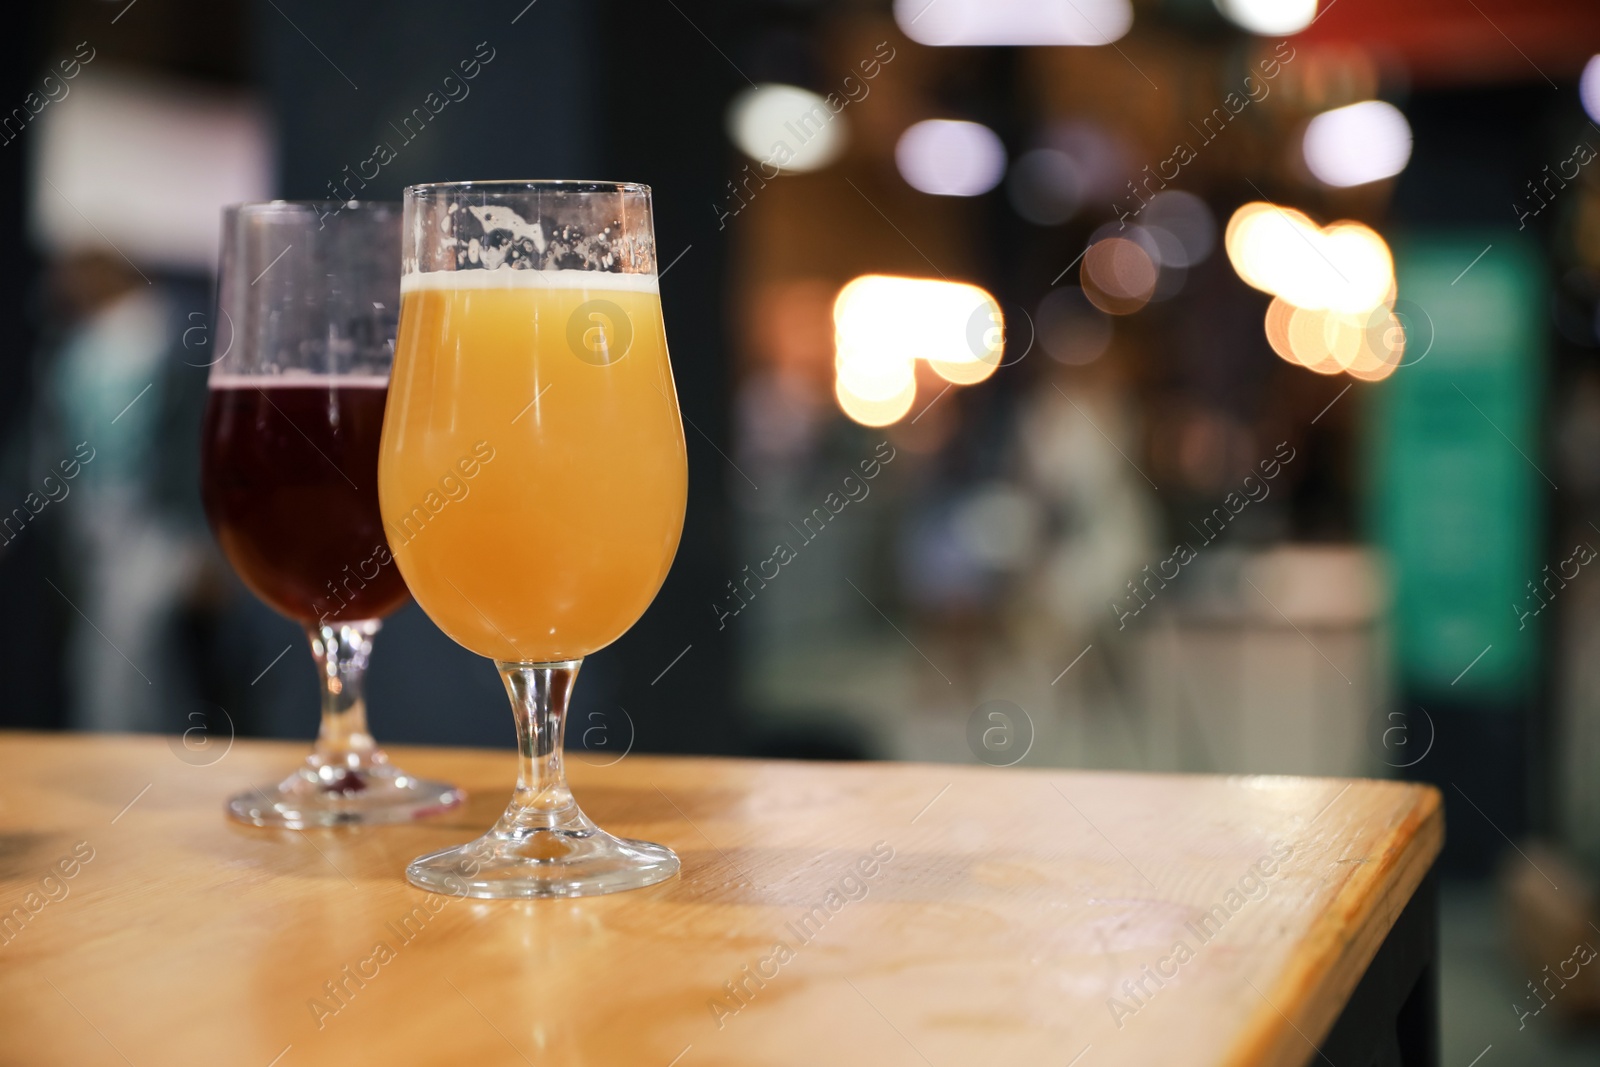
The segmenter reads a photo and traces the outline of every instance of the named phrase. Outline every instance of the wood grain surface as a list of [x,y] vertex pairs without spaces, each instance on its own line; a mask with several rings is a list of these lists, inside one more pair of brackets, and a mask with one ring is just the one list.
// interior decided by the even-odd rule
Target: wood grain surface
[[504,807],[516,772],[510,752],[394,748],[395,761],[416,773],[464,785],[470,798],[462,811],[403,828],[276,831],[240,827],[222,815],[226,796],[289,771],[306,746],[242,741],[196,753],[173,738],[0,734],[0,1063],[11,1065],[183,1065],[554,1064],[665,1067],[789,1064],[1042,1064],[1079,1067],[1306,1064],[1442,843],[1442,807],[1434,789],[1390,782],[1294,778],[1171,776],[891,764],[812,764],[630,756],[609,767],[569,760],[576,795],[602,827],[671,845],[684,861],[679,878],[644,890],[576,901],[490,902],[428,896],[403,882],[403,865],[416,854],[476,837]]

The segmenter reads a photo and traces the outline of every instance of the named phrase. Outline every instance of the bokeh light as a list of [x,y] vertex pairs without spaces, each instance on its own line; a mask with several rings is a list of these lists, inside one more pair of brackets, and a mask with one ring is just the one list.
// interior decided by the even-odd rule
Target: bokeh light
[[1600,54],[1590,58],[1585,65],[1579,78],[1579,94],[1582,107],[1592,121],[1600,122]]
[[1162,245],[1161,266],[1190,268],[1205,260],[1214,247],[1216,239],[1216,220],[1206,202],[1195,194],[1179,190],[1167,190],[1156,194],[1140,213],[1140,221],[1152,231],[1164,231],[1176,239],[1181,256],[1175,255],[1158,236],[1158,244]]
[[1036,314],[1036,325],[1040,345],[1051,358],[1061,363],[1074,366],[1088,364],[1101,357],[1109,347],[1114,331],[1112,318],[1093,305],[1078,286],[1065,286],[1052,291],[1041,301]]
[[1364,315],[1350,315],[1326,309],[1299,308],[1279,297],[1271,302],[1265,316],[1265,334],[1273,351],[1287,362],[1324,374],[1347,373],[1361,381],[1380,381],[1392,374],[1403,358],[1405,343],[1404,327],[1391,309],[1382,305]]
[[1365,382],[1379,382],[1392,375],[1397,368],[1399,363],[1380,362],[1370,370],[1366,370],[1356,367],[1347,368],[1346,373],[1352,377]]
[[1115,132],[1098,123],[1085,119],[1071,119],[1052,123],[1041,132],[1040,147],[1062,152],[1073,162],[1080,180],[1084,203],[1102,199],[1113,200],[1125,193],[1128,175],[1139,166],[1134,163],[1131,147]]
[[966,121],[934,119],[915,123],[903,133],[896,146],[895,157],[900,174],[913,188],[928,194],[966,197],[980,195],[994,188],[1005,172],[1006,154],[999,136],[982,124]]
[[1409,161],[1412,147],[1412,135],[1409,123],[1399,109],[1384,101],[1370,100],[1327,111],[1314,117],[1307,126],[1302,143],[1305,162],[1312,174],[1325,184],[1336,187],[1349,187],[1389,178],[1401,172]]
[[1224,232],[1224,248],[1234,269],[1247,284],[1267,292],[1276,293],[1285,275],[1302,273],[1301,261],[1314,253],[1313,236],[1318,229],[1304,213],[1262,201],[1246,203],[1235,211]]
[[1151,256],[1158,270],[1157,283],[1151,295],[1151,302],[1163,301],[1176,295],[1184,286],[1188,272],[1186,266],[1188,255],[1178,238],[1168,231],[1158,227],[1143,226],[1137,228],[1136,240]]
[[859,398],[870,401],[883,401],[898,396],[908,385],[915,386],[914,362],[897,354],[866,346],[839,348],[836,357],[835,367],[837,385]]
[[837,159],[846,145],[848,128],[843,115],[834,113],[822,96],[796,86],[780,84],[764,84],[743,90],[730,103],[727,115],[727,131],[737,147],[750,158],[786,172],[801,173],[821,169]]
[[1359,223],[1344,220],[1321,228],[1301,212],[1260,201],[1245,204],[1234,213],[1224,233],[1224,247],[1237,273],[1247,284],[1275,295],[1264,316],[1264,332],[1273,351],[1287,362],[1324,374],[1347,373],[1362,381],[1381,381],[1397,369],[1405,349],[1405,329],[1393,309],[1398,293],[1391,252],[1380,234]]
[[1267,309],[1264,320],[1264,330],[1270,346],[1277,355],[1287,362],[1296,365],[1303,365],[1290,343],[1288,331],[1289,323],[1295,308],[1281,298],[1274,297]]
[[1261,201],[1245,204],[1234,213],[1225,232],[1224,242],[1231,264],[1246,284],[1281,297],[1300,308],[1330,309],[1357,316],[1391,299],[1395,281],[1392,254],[1381,236],[1362,224],[1345,221],[1321,228],[1301,212]]
[[1145,305],[1154,293],[1158,279],[1158,267],[1153,255],[1137,240],[1127,237],[1104,237],[1094,242],[1084,255],[1080,271],[1084,295],[1099,309],[1109,314],[1131,314]]
[[1332,350],[1332,344],[1328,333],[1329,315],[1325,310],[1294,307],[1289,317],[1288,328],[1289,344],[1297,360],[1304,366],[1323,374],[1335,374],[1343,370],[1346,366]]
[[856,278],[841,289],[834,301],[836,396],[845,415],[867,426],[889,425],[904,416],[916,399],[916,360],[923,359],[936,374],[956,385],[977,384],[995,373],[1004,353],[1004,320],[998,303],[986,290],[974,285],[937,279],[868,275]]
[[1218,9],[1230,20],[1242,28],[1257,35],[1274,36],[1297,33],[1310,25],[1317,17],[1318,0],[1216,0]]
[[1066,221],[1077,211],[1082,201],[1084,180],[1079,166],[1070,154],[1057,149],[1045,148],[1030,151],[1018,158],[1011,166],[1007,180],[1007,189],[1013,207],[1021,217],[1038,225],[1055,225]]
[[1363,323],[1362,347],[1357,357],[1346,370],[1352,376],[1364,381],[1380,381],[1396,371],[1403,360],[1406,347],[1406,333],[1402,322],[1391,308],[1383,306],[1368,315]]
[[841,377],[835,384],[835,397],[842,411],[851,419],[859,424],[870,427],[880,427],[890,425],[900,420],[909,412],[915,400],[916,390],[914,377],[901,391],[890,398],[879,400],[864,399],[849,390]]
[[1069,3],[1042,3],[1037,0],[894,0],[894,17],[903,34],[920,44],[934,46],[1098,46],[1108,44],[1124,36],[1132,26],[1133,12],[1130,0],[1073,0]]
[[972,358],[946,359],[928,358],[928,366],[941,378],[955,385],[971,385],[984,381],[998,369],[1003,350],[1003,327],[998,306],[995,305],[974,324],[969,324],[968,336]]
[[1301,365],[1325,374],[1337,374],[1342,368],[1337,360],[1325,350],[1322,327],[1323,323],[1323,313],[1287,305],[1288,312],[1285,324],[1287,342],[1293,361]]
[[1370,228],[1355,222],[1335,223],[1323,231],[1320,251],[1326,254],[1326,265],[1334,277],[1324,276],[1324,304],[1330,309],[1353,315],[1361,314],[1385,302],[1396,285],[1392,255],[1384,239]]
[[1322,330],[1323,321],[1321,313],[1287,304],[1287,314],[1285,322],[1286,338],[1292,361],[1323,374],[1337,374],[1342,368],[1325,347]]

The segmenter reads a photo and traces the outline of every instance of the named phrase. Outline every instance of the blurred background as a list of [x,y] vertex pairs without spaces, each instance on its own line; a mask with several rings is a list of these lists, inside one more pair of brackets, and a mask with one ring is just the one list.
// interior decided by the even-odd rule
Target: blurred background
[[[302,635],[247,594],[216,550],[198,505],[198,425],[219,332],[211,311],[219,207],[238,200],[396,198],[406,183],[471,178],[577,177],[642,181],[655,187],[664,307],[689,440],[692,496],[682,549],[661,596],[634,631],[587,663],[575,708],[597,763],[631,750],[1204,772],[1398,776],[1437,782],[1448,806],[1444,927],[1446,1063],[1483,1053],[1536,1064],[1595,1063],[1600,970],[1589,970],[1536,1015],[1524,985],[1600,929],[1600,572],[1600,286],[1600,8],[1585,0],[860,0],[484,0],[442,12],[420,0],[62,0],[19,7],[0,46],[0,312],[11,325],[0,361],[0,726],[176,732],[220,712],[241,736],[313,737],[317,689]],[[383,741],[509,746],[513,736],[497,676],[410,607],[385,624],[370,678],[373,728]]]

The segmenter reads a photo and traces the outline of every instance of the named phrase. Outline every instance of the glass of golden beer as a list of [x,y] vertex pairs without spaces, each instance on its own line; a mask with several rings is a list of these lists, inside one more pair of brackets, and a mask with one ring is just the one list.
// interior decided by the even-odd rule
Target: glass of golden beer
[[686,503],[687,471],[685,445],[660,310],[650,190],[637,184],[529,181],[427,184],[405,189],[400,323],[379,461],[379,501],[392,554],[416,601],[450,638],[495,662],[512,703],[519,740],[519,779],[508,809],[488,833],[470,844],[419,857],[407,868],[408,881],[424,890],[483,898],[526,898],[592,895],[653,884],[675,874],[679,859],[664,846],[617,838],[599,829],[578,807],[565,781],[561,746],[568,703],[583,657],[612,643],[640,618],[664,581],[680,539]]

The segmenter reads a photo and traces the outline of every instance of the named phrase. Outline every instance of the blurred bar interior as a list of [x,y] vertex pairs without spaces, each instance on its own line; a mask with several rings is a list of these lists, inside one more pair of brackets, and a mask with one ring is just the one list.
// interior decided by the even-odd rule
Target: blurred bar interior
[[[1446,986],[1447,1062],[1478,1040],[1518,987],[1501,944],[1552,960],[1545,873],[1593,884],[1600,867],[1600,580],[1586,571],[1600,541],[1600,169],[1600,6],[1581,0],[1243,0],[712,0],[693,4],[507,0],[450,13],[418,0],[65,0],[21,6],[0,49],[5,321],[0,644],[8,727],[177,732],[221,713],[240,735],[304,738],[315,732],[314,684],[294,628],[246,593],[216,552],[197,505],[197,441],[207,368],[229,336],[210,309],[219,207],[236,200],[389,198],[412,182],[473,177],[619,177],[655,187],[666,315],[690,443],[691,500],[679,561],[646,619],[586,668],[571,743],[594,749],[1217,772],[1411,776],[1440,784],[1449,807]],[[389,743],[511,744],[497,680],[412,607],[390,621],[370,682],[375,726]],[[1589,1062],[1596,1045],[1571,1035],[1537,1062]],[[1500,872],[1500,905],[1475,881]]]

